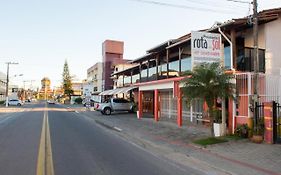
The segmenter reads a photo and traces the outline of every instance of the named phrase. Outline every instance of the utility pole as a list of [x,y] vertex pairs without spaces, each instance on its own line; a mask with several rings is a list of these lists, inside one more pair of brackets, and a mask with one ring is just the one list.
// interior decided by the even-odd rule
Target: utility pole
[[12,62],[8,62],[6,63],[7,65],[7,71],[6,86],[6,94],[5,92],[6,98],[6,107],[8,107],[8,98],[9,84],[9,68],[10,64],[14,64],[14,65],[19,63]]
[[253,0],[253,35],[254,53],[253,57],[254,61],[254,80],[253,78],[254,88],[253,100],[254,112],[254,129],[255,129],[257,125],[257,121],[256,104],[258,102],[259,96],[259,88],[258,90],[259,84],[259,80],[258,82],[259,74],[259,66],[258,49],[258,21],[257,4],[257,0]]

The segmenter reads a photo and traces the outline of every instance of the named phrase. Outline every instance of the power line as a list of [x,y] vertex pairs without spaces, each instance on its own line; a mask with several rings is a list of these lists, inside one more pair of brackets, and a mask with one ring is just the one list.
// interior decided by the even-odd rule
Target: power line
[[252,3],[248,1],[236,0],[226,0],[226,1],[238,3],[250,4]]
[[132,1],[143,3],[152,4],[162,6],[178,8],[194,10],[199,11],[206,11],[216,13],[220,13],[231,14],[236,13],[237,15],[237,12],[231,11],[233,12],[229,11],[219,10],[211,9],[207,8],[195,7],[184,5],[174,4],[170,3],[166,3],[157,1],[149,0],[129,0]]
[[229,5],[229,2],[226,2],[224,1],[226,0],[222,0],[225,2],[222,2],[217,2],[217,0],[216,1],[216,2],[210,0],[202,0],[204,1],[196,0],[183,0],[183,1],[191,3],[198,4],[202,6],[202,5],[204,6],[205,5],[209,7],[212,6],[214,6],[214,3],[216,8],[221,7],[225,9],[225,8],[229,9],[234,10],[233,8],[234,6],[240,8],[238,9],[245,8],[245,6],[239,6],[242,4],[238,5],[237,3],[235,4],[232,3],[230,7]]

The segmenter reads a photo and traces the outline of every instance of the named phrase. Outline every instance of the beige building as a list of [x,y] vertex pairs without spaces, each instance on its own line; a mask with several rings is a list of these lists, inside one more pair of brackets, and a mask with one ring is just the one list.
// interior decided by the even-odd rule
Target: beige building
[[79,82],[74,82],[73,84],[72,82],[72,87],[74,97],[75,96],[81,96],[83,91],[83,83]]
[[93,90],[92,94],[97,94],[103,91],[102,83],[103,69],[103,64],[101,62],[97,62],[96,64],[91,67],[87,70],[87,80],[89,84],[90,82],[93,86]]
[[[131,78],[124,78],[123,80],[123,75],[118,75],[120,76],[114,75],[116,76],[112,76],[114,84],[113,85],[113,89],[117,89],[116,88],[125,86],[131,84]],[[113,74],[115,74],[121,71],[131,68],[138,65],[134,64],[128,63],[121,63],[123,64],[118,64],[114,65],[114,70]]]

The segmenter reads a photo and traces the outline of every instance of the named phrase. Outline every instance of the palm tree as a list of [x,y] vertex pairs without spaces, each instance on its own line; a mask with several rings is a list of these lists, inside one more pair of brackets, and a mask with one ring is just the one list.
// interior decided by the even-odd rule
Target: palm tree
[[186,72],[187,77],[181,81],[184,85],[183,89],[183,94],[187,99],[190,102],[195,99],[201,99],[205,101],[208,107],[208,112],[210,120],[211,130],[211,135],[214,136],[213,128],[215,101],[219,98],[223,99],[228,97],[232,98],[234,97],[235,87],[231,81],[234,77],[232,75],[225,73],[225,71],[219,63],[205,63],[198,66],[194,67],[193,71]]

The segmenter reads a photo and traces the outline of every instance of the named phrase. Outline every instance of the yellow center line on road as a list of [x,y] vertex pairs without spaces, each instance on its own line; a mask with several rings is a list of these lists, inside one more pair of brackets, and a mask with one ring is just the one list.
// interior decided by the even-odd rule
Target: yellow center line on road
[[52,154],[51,141],[49,125],[48,116],[48,112],[46,107],[45,106],[44,115],[42,129],[39,147],[37,163],[37,170],[36,175],[54,175],[54,171]]

